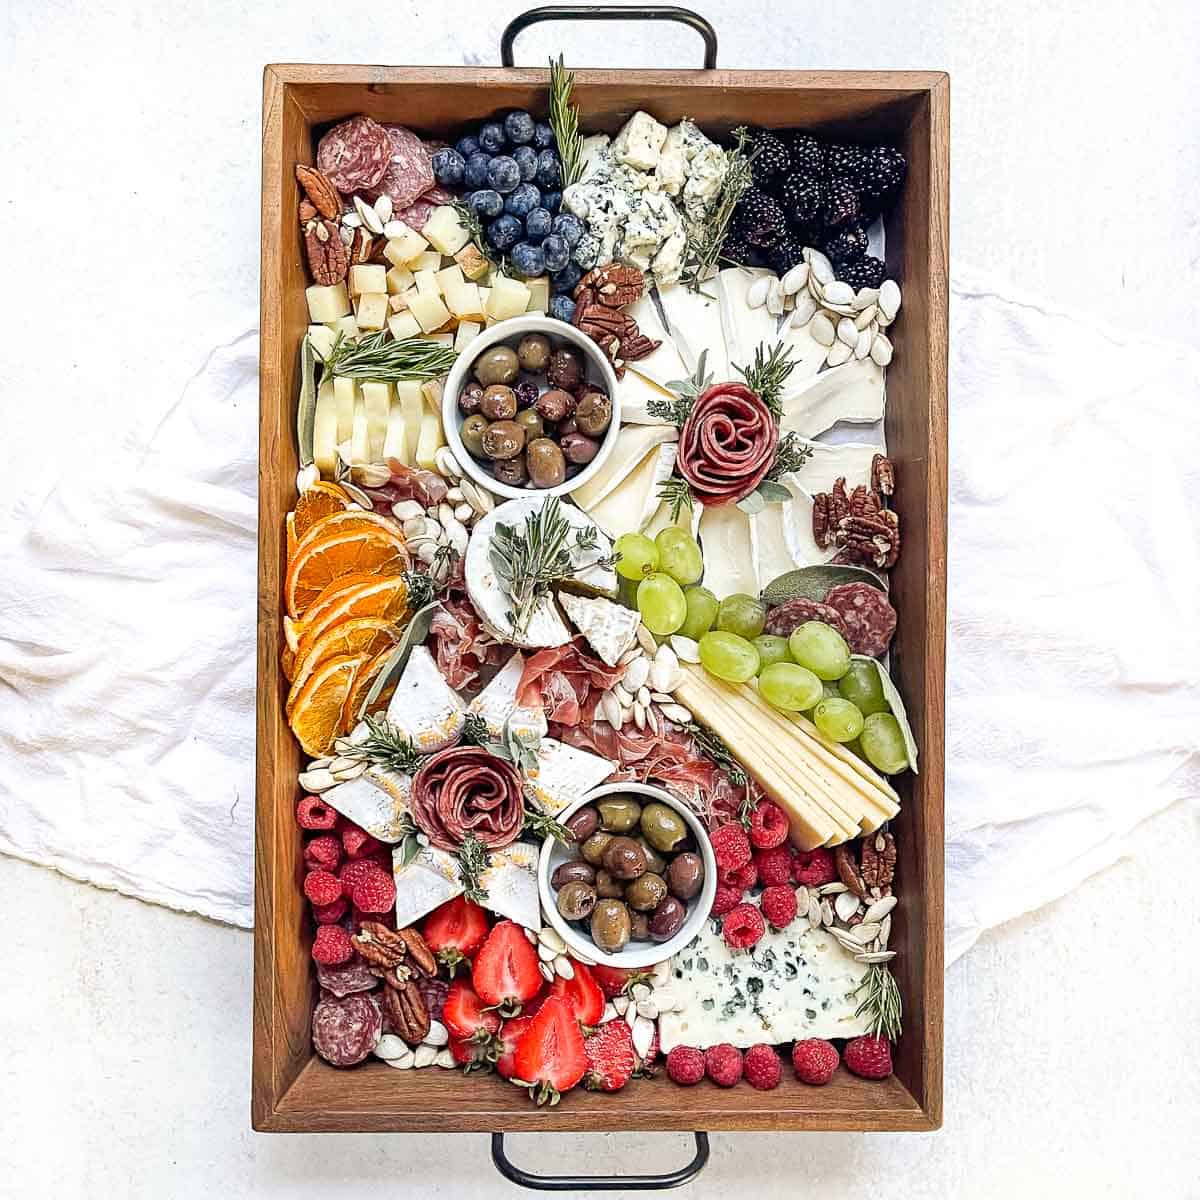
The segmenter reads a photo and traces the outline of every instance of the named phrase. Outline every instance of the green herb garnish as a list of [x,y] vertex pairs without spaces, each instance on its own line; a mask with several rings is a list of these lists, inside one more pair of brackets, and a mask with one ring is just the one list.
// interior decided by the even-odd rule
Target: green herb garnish
[[479,253],[495,267],[499,268],[500,264],[490,247],[486,244],[482,223],[477,212],[473,209],[460,198],[455,198],[450,202],[458,215],[460,223],[467,232],[471,242]]
[[684,267],[680,282],[693,291],[700,291],[702,285],[716,270],[736,207],[752,180],[750,164],[755,152],[746,153],[745,148],[749,135],[744,126],[733,130],[736,141],[735,149],[726,151],[725,166],[717,196],[705,220],[694,224],[689,231],[687,244],[684,253]]
[[669,512],[671,523],[677,523],[685,506],[691,512],[694,508],[694,498],[690,486],[686,480],[681,477],[672,475],[661,484],[658,493],[659,499],[669,505]]
[[707,350],[701,352],[694,373],[686,379],[667,382],[667,388],[674,396],[668,400],[651,400],[647,405],[647,414],[681,428],[686,422],[699,396],[712,385],[713,377],[706,369]]
[[488,852],[483,843],[472,833],[468,833],[464,839],[457,855],[457,860],[460,872],[460,881],[463,885],[466,898],[478,904],[485,905],[488,898],[486,890],[482,885],[480,877],[488,865]]
[[343,377],[384,381],[414,380],[426,381],[442,377],[448,373],[458,356],[454,348],[423,338],[388,339],[391,335],[382,330],[354,342],[339,334],[326,362],[327,369]]
[[800,469],[812,456],[814,452],[811,446],[804,443],[802,438],[792,430],[781,437],[777,446],[775,459],[764,480],[776,483],[784,476]]
[[681,727],[694,739],[702,753],[724,770],[735,786],[747,786],[749,782],[747,774],[723,740],[714,732],[695,722],[688,722]]
[[346,746],[344,750],[339,747],[339,752],[347,756],[407,775],[414,775],[428,757],[420,753],[409,739],[402,734],[386,717],[366,716],[363,719],[369,731],[369,736],[362,742]]
[[753,362],[746,366],[734,365],[734,369],[743,376],[749,389],[761,399],[777,422],[782,416],[781,396],[784,385],[797,365],[791,355],[791,349],[780,340],[769,353],[764,355],[764,346],[761,342],[756,349]]
[[898,985],[888,967],[883,964],[872,964],[858,986],[852,994],[856,996],[865,989],[865,993],[854,1015],[868,1017],[872,1036],[885,1036],[893,1043],[899,1039],[902,1031],[902,1000]]
[[522,833],[543,841],[547,837],[552,837],[561,844],[568,846],[574,844],[574,838],[568,829],[543,810],[538,804],[527,798]]
[[579,117],[578,110],[571,100],[574,83],[574,73],[565,69],[563,58],[560,53],[558,60],[550,60],[549,122],[554,132],[561,169],[563,189],[578,181],[582,173],[583,163],[583,139],[579,131]]

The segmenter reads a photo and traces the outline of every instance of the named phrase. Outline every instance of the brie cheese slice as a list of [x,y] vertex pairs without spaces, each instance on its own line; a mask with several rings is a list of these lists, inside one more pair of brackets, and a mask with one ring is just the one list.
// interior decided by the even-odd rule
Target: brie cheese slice
[[541,913],[537,877],[540,848],[530,843],[517,841],[506,847],[490,852],[487,867],[480,872],[479,882],[487,894],[486,909],[535,932],[541,929]]
[[396,919],[398,928],[404,928],[413,924],[442,904],[463,893],[464,888],[459,879],[459,869],[456,857],[447,851],[424,845],[410,863],[403,864],[403,846],[393,849],[393,873],[396,886]]
[[794,432],[805,438],[813,438],[838,422],[871,423],[882,420],[885,404],[884,371],[868,357],[863,360],[853,360],[815,376],[782,396],[783,417],[780,422],[780,432]]
[[651,451],[609,495],[590,509],[589,514],[604,531],[615,538],[626,532],[640,531],[653,515],[661,501],[659,495],[661,486],[673,473],[678,448],[675,443],[664,443]]
[[769,503],[761,512],[751,516],[751,532],[753,559],[758,587],[760,591],[775,579],[799,565],[793,557],[786,537],[785,526],[789,516],[788,510],[796,506],[795,500],[782,503]]
[[750,287],[759,279],[772,274],[764,269],[737,267],[720,270],[716,283],[720,306],[720,315],[729,362],[747,366],[753,362],[759,344],[764,344],[764,357],[778,340],[778,318],[769,313],[764,305],[752,309],[747,303],[746,297]]
[[786,545],[796,565],[802,566],[824,563],[836,556],[837,549],[831,546],[827,549],[820,548],[815,541],[812,531],[813,500],[811,495],[795,483],[794,473],[781,479],[793,497],[793,502],[782,506],[784,510],[780,518],[780,529]]
[[704,508],[700,501],[694,500],[690,511],[685,505],[681,508],[677,518],[672,521],[669,502],[661,502],[641,532],[653,539],[666,527],[675,527],[687,530],[693,538],[698,538],[699,524]]
[[783,389],[782,398],[785,405],[789,396],[801,388],[823,368],[829,348],[815,341],[810,332],[811,322],[800,328],[792,327],[789,313],[782,330],[782,339],[790,352],[794,366]]
[[839,477],[845,477],[847,493],[860,484],[869,484],[871,462],[876,453],[886,453],[881,446],[864,443],[835,443],[809,442],[813,453],[801,468],[790,474],[790,479],[810,495],[829,491]]
[[420,753],[432,753],[457,743],[464,722],[464,709],[460,698],[447,684],[428,649],[417,645],[412,650],[385,714],[389,722],[407,738]]
[[637,612],[604,598],[587,598],[560,591],[559,601],[568,617],[601,659],[609,666],[615,667],[622,654],[631,647],[636,639],[640,618]]
[[323,793],[321,799],[340,814],[356,824],[380,841],[393,844],[401,840],[410,808],[411,780],[409,776],[373,765],[357,778],[337,785]]
[[590,752],[547,738],[539,746],[537,767],[528,772],[527,788],[531,797],[549,814],[556,815],[571,803],[601,784],[617,769],[617,764]]
[[611,453],[595,476],[571,493],[571,497],[578,506],[588,512],[618,486],[644,459],[651,450],[664,443],[678,441],[678,431],[674,426],[665,424],[647,425],[626,425],[620,429]]
[[661,319],[650,291],[645,291],[638,301],[626,311],[637,323],[642,333],[647,337],[661,342],[658,348],[644,358],[626,364],[627,373],[634,372],[662,388],[667,390],[669,384],[686,379],[690,373]]
[[721,599],[734,593],[757,594],[757,582],[752,554],[749,516],[733,503],[705,508],[699,523],[699,539],[702,545],[705,567],[702,584]]
[[620,417],[622,424],[653,425],[663,425],[663,417],[651,415],[649,405],[655,401],[670,403],[674,398],[670,392],[647,379],[634,369],[633,364],[628,364],[624,377],[618,381],[617,393],[620,404]]
[[[689,373],[694,372],[701,353],[707,351],[706,370],[716,383],[728,379],[730,371],[718,301],[679,284],[659,287],[658,293],[675,346]],[[715,287],[715,281],[709,281],[705,287]]]
[[539,739],[545,735],[547,728],[545,714],[541,709],[518,706],[516,700],[518,686],[524,670],[525,660],[521,652],[517,650],[469,705],[468,711],[483,718],[491,738],[500,739],[506,726],[523,739]]

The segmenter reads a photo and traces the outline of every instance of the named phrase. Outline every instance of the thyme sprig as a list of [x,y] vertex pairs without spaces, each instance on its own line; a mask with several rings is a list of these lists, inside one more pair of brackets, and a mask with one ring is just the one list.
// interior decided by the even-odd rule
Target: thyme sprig
[[898,1040],[902,1031],[902,998],[894,976],[885,964],[872,964],[868,969],[861,982],[852,994],[856,996],[866,990],[855,1013],[856,1017],[866,1015],[870,1022],[870,1031],[873,1036],[885,1036],[894,1043]]
[[791,348],[779,340],[768,354],[763,343],[757,345],[753,362],[745,366],[734,365],[734,369],[741,374],[750,390],[759,396],[777,422],[782,418],[782,389],[798,363],[793,359]]
[[814,452],[812,447],[804,443],[803,439],[794,431],[788,431],[781,436],[777,446],[775,459],[763,481],[778,482],[785,476],[798,470],[808,462]]
[[527,796],[524,815],[523,835],[528,835],[533,838],[543,840],[547,837],[552,837],[562,845],[569,846],[573,844],[575,839],[567,828],[543,810],[539,804]]
[[736,143],[735,148],[726,151],[725,165],[717,196],[705,220],[694,223],[690,229],[684,253],[684,267],[680,282],[693,291],[700,291],[702,285],[716,271],[736,207],[752,181],[750,165],[756,151],[747,154],[745,149],[749,134],[745,127],[739,127],[733,131]]
[[658,495],[661,500],[668,504],[671,523],[676,523],[679,519],[685,506],[690,513],[694,508],[694,497],[690,486],[686,480],[679,476],[673,475],[663,481],[659,488]]
[[402,577],[406,588],[406,608],[412,613],[424,608],[436,599],[436,590],[433,582],[427,573],[419,571],[404,572]]
[[749,779],[744,769],[734,756],[724,741],[713,731],[695,722],[685,723],[682,727],[693,739],[704,754],[725,771],[734,785],[739,787],[748,785]]
[[368,737],[362,742],[338,748],[347,757],[368,762],[407,775],[415,774],[428,757],[420,753],[409,739],[402,734],[385,716],[365,716],[364,720],[369,732]]
[[460,872],[460,881],[463,885],[466,898],[478,904],[485,905],[488,898],[486,889],[482,886],[481,875],[488,865],[488,853],[485,844],[472,833],[468,833],[464,839],[457,855],[457,860]]
[[497,268],[501,265],[491,249],[486,242],[482,223],[477,212],[460,198],[455,198],[451,203],[458,215],[460,223],[467,232],[471,242],[481,255]]
[[389,340],[390,334],[381,330],[354,342],[339,334],[326,361],[326,368],[334,374],[344,377],[386,381],[411,380],[426,381],[442,377],[448,373],[458,355],[454,349],[421,337]]
[[561,53],[557,61],[550,59],[549,122],[554,132],[558,154],[561,163],[562,185],[563,189],[578,181],[582,173],[583,163],[583,138],[579,131],[579,113],[572,101],[574,74],[566,69]]

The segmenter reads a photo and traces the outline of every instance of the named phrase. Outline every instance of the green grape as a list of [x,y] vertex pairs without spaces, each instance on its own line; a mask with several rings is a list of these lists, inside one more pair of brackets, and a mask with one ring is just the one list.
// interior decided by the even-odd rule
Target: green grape
[[637,608],[646,627],[654,634],[661,637],[677,632],[683,623],[687,614],[687,606],[683,591],[673,579],[662,573],[650,574],[639,586],[637,594]]
[[844,638],[830,625],[816,621],[809,621],[799,626],[789,637],[789,650],[795,662],[811,670],[821,679],[831,681],[840,679],[846,672],[850,663],[850,651]]
[[859,737],[864,729],[863,715],[853,703],[840,697],[829,697],[821,700],[814,708],[812,718],[814,723],[822,734],[838,742],[847,742]]
[[759,663],[759,654],[753,643],[732,633],[724,631],[710,631],[699,638],[699,651],[702,664],[711,674],[725,681],[739,683],[748,681],[756,675]]
[[660,569],[672,577],[675,581],[684,586],[698,582],[703,574],[704,565],[700,545],[686,530],[669,525],[657,534],[655,541],[659,556]]
[[727,597],[721,601],[716,620],[717,629],[736,634],[747,639],[753,639],[763,632],[766,615],[766,607],[761,601],[747,594],[738,593]]
[[837,684],[826,681],[822,681],[822,699],[840,696]]
[[684,622],[678,632],[682,635],[698,641],[712,626],[718,611],[719,603],[715,595],[704,587],[694,586],[687,589],[684,594],[687,608],[687,614]]
[[619,556],[614,568],[620,576],[633,580],[641,580],[658,570],[659,562],[659,550],[653,541],[640,533],[626,533],[616,539],[614,550]]
[[909,766],[906,746],[897,719],[890,713],[876,712],[866,717],[860,737],[861,750],[869,763],[884,774],[897,774]]
[[878,671],[874,663],[859,660],[852,660],[847,671],[837,683],[837,694],[854,703],[865,716],[875,713],[890,711],[884,694]]
[[760,672],[766,667],[778,663],[790,662],[790,657],[787,638],[779,636],[763,633],[752,639],[759,652],[761,665]]
[[797,712],[809,709],[821,699],[822,682],[809,670],[787,661],[782,661],[771,664],[762,670],[759,677],[759,691],[768,702],[778,708]]

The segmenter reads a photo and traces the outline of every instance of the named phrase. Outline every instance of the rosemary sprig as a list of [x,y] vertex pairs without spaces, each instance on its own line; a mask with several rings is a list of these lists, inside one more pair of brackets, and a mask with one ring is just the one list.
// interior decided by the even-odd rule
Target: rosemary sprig
[[477,212],[461,199],[457,198],[451,202],[458,215],[460,223],[467,232],[471,242],[482,256],[498,268],[500,264],[485,239],[482,223]]
[[852,994],[856,996],[865,989],[865,993],[856,1011],[855,1016],[867,1015],[870,1021],[870,1031],[873,1036],[885,1036],[894,1043],[898,1040],[902,1031],[902,998],[894,976],[885,964],[873,964],[868,969],[859,985]]
[[789,431],[780,438],[777,446],[775,460],[763,481],[778,482],[784,476],[798,470],[812,457],[814,452],[811,446],[804,444],[803,439],[793,431]]
[[464,718],[464,723],[460,735],[460,744],[466,745],[485,746],[490,739],[490,733],[486,722],[482,716],[476,713],[468,712]]
[[410,571],[402,574],[406,589],[406,607],[411,612],[415,612],[432,603],[436,597],[436,591],[433,583],[428,574],[418,571]]
[[719,190],[706,219],[693,225],[689,231],[687,244],[684,253],[684,269],[680,281],[692,291],[699,291],[702,285],[715,271],[737,204],[752,181],[750,164],[755,152],[746,153],[745,148],[749,134],[743,126],[733,130],[736,141],[736,147],[726,152],[725,165]]
[[524,815],[524,822],[522,833],[536,839],[543,840],[547,837],[552,837],[561,844],[569,846],[574,842],[573,836],[567,828],[542,809],[538,804],[527,797]]
[[468,833],[464,839],[458,853],[457,859],[460,872],[460,881],[463,885],[466,898],[478,904],[486,904],[488,898],[486,890],[482,885],[480,877],[488,865],[488,855],[486,847],[474,834]]
[[673,524],[678,521],[685,506],[691,512],[694,507],[694,498],[690,486],[686,480],[681,477],[672,475],[661,484],[658,493],[659,498],[669,505],[670,520]]
[[725,771],[735,786],[747,786],[749,782],[747,774],[723,740],[714,732],[696,722],[690,722],[681,726],[693,739],[703,753]]
[[583,139],[579,131],[579,111],[571,101],[574,83],[574,73],[565,69],[563,57],[560,53],[558,60],[550,60],[549,122],[554,132],[557,149],[561,165],[562,185],[564,189],[578,180],[582,172],[583,162]]
[[366,716],[364,720],[370,734],[364,741],[347,747],[343,752],[346,756],[377,765],[407,775],[415,774],[427,758],[417,750],[411,741],[384,717]]
[[681,428],[691,413],[697,399],[713,382],[712,374],[706,371],[707,354],[706,350],[701,352],[694,373],[686,379],[667,382],[667,388],[674,396],[668,400],[651,400],[647,405],[648,414]]
[[779,340],[768,354],[764,354],[764,346],[761,342],[756,348],[754,361],[746,366],[734,365],[734,369],[743,376],[749,389],[760,397],[777,422],[782,418],[781,392],[797,364],[792,357],[791,349]]
[[426,381],[442,377],[448,373],[457,357],[454,349],[423,338],[408,338],[388,341],[388,332],[382,330],[354,343],[339,334],[326,363],[327,369],[339,376],[382,381],[411,380]]

